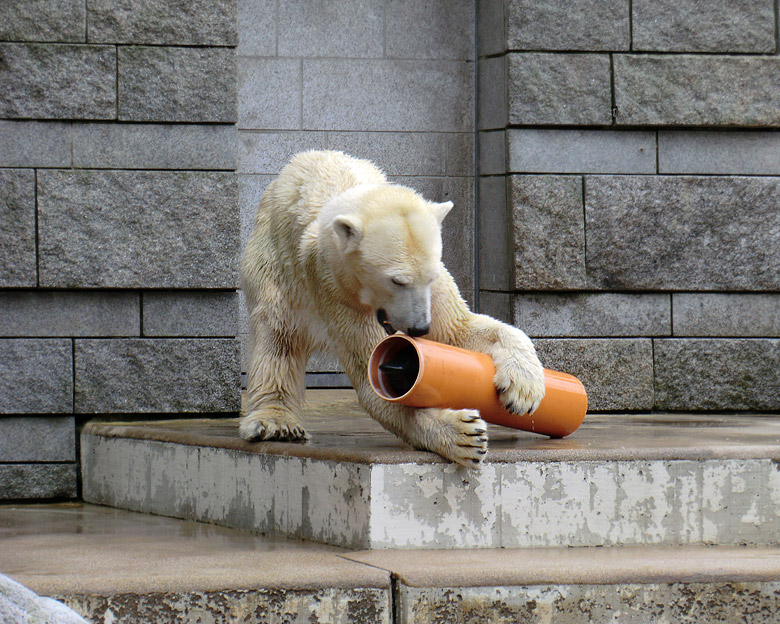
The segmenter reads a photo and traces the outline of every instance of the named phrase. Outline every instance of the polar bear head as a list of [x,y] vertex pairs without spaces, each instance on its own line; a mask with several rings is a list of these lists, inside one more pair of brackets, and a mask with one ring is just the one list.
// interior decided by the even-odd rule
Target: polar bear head
[[333,251],[331,258],[333,274],[338,276],[347,292],[352,292],[359,305],[370,309],[388,333],[400,330],[412,336],[421,336],[429,332],[431,320],[431,286],[443,269],[441,261],[441,223],[453,206],[452,202],[436,203],[428,202],[412,189],[397,185],[384,184],[355,187],[335,198],[326,208],[325,232]]

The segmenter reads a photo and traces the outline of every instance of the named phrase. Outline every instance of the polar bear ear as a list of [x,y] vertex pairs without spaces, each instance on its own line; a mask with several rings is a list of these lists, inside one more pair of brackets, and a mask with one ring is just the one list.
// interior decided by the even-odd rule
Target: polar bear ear
[[357,249],[363,234],[361,221],[354,215],[339,215],[333,219],[332,224],[337,236],[341,249],[344,253],[349,253]]
[[431,203],[431,207],[434,215],[439,223],[440,225],[443,221],[443,220],[453,207],[453,202],[449,201],[439,203]]

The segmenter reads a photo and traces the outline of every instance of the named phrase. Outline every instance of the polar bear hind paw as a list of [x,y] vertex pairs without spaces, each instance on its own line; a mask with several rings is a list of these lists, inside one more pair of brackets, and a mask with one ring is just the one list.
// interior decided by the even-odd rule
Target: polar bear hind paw
[[271,440],[282,441],[309,440],[310,436],[296,416],[288,410],[275,406],[267,406],[256,409],[242,418],[239,425],[239,432],[242,439],[249,441]]

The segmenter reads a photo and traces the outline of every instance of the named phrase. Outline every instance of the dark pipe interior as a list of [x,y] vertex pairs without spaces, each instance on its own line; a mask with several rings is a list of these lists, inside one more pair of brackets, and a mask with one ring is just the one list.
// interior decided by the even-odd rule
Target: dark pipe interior
[[390,360],[382,363],[377,366],[384,376],[388,389],[392,392],[393,399],[405,395],[413,386],[417,378],[419,371],[419,361],[417,353],[413,345],[407,344],[394,354]]

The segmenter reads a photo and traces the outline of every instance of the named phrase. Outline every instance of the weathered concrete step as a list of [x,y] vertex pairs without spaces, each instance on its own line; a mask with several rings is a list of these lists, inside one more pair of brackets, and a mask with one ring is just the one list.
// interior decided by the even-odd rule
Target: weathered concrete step
[[266,538],[221,527],[74,503],[54,505],[0,506],[0,571],[39,594],[60,600],[91,622],[105,624],[139,624],[143,623],[190,624],[281,622],[292,624],[373,622],[391,624],[390,573],[343,558],[339,549],[319,544],[303,543],[277,538]]
[[768,547],[706,546],[646,547],[508,549],[429,551],[371,551],[346,554],[347,558],[393,572],[397,585],[394,608],[398,622],[424,624],[459,622],[588,624],[597,623],[645,624],[649,622],[754,623],[778,622],[780,607],[780,549]]
[[394,550],[352,552],[319,544],[263,537],[220,527],[81,504],[0,506],[0,571],[40,594],[60,599],[95,624],[137,624],[142,621],[175,624],[254,623],[321,624],[440,624],[444,622],[540,623],[553,621],[557,624],[675,622],[776,622],[780,607],[780,548],[723,546],[429,550],[422,551]]
[[556,441],[499,427],[490,431],[490,452],[481,470],[460,469],[431,454],[409,449],[363,414],[349,391],[312,391],[306,424],[314,439],[308,444],[271,443],[249,444],[238,438],[236,420],[208,419],[139,423],[89,423],[82,432],[83,495],[86,501],[274,534],[293,536],[351,548],[429,548],[721,544],[780,544],[780,418],[771,416],[633,415],[591,415],[572,437]]

